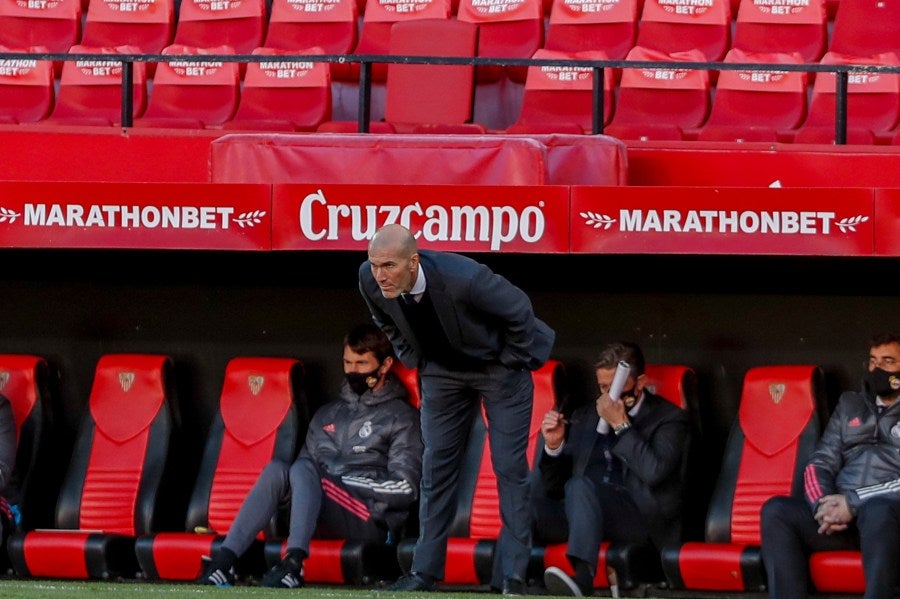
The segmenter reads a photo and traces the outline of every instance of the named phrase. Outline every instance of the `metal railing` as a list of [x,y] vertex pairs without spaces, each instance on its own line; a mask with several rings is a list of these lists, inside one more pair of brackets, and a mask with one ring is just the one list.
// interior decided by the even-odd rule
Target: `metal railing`
[[835,143],[841,145],[847,142],[848,81],[850,73],[889,73],[900,74],[900,65],[833,64],[803,63],[798,64],[665,61],[542,59],[430,56],[297,54],[259,55],[223,54],[108,54],[86,53],[8,53],[0,53],[0,60],[36,60],[59,61],[100,60],[122,63],[122,101],[121,122],[123,127],[131,127],[133,123],[133,76],[134,62],[154,63],[180,61],[203,61],[245,63],[271,62],[276,55],[279,61],[323,62],[345,64],[360,63],[358,114],[358,132],[368,133],[371,120],[372,65],[376,63],[493,66],[555,66],[593,69],[593,99],[592,134],[603,134],[604,97],[603,90],[605,69],[637,68],[686,70],[731,71],[832,73],[836,76],[835,129]]

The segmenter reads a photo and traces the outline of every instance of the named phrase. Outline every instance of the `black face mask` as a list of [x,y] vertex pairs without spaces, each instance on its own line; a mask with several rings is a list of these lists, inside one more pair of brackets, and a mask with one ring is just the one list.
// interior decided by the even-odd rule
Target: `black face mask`
[[864,378],[864,384],[868,391],[878,396],[883,397],[890,396],[896,393],[900,388],[900,373],[888,372],[880,368],[877,368],[867,373]]
[[350,388],[358,395],[362,395],[376,385],[379,379],[378,372],[378,367],[376,369],[368,373],[347,373],[345,376]]

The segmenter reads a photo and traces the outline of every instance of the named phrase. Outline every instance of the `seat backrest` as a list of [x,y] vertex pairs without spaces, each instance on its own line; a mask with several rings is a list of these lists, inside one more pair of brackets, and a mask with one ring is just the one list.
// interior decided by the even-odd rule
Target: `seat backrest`
[[159,54],[161,50],[172,42],[175,29],[175,0],[143,0],[139,2],[116,0],[100,0],[89,2],[84,24],[84,30],[80,43],[85,46],[104,47],[113,47],[127,45],[137,47],[140,53]]
[[165,476],[177,413],[172,360],[167,356],[147,354],[109,354],[101,357],[97,365],[85,416],[78,434],[57,504],[56,521],[57,528],[91,530],[134,536],[154,531],[162,514],[156,511],[163,503],[158,496]]
[[[297,131],[314,131],[321,124],[331,118],[332,107],[331,77],[328,62],[284,60],[278,56],[292,53],[291,51],[271,48],[256,48],[252,54],[273,56],[270,62],[248,63],[237,111],[232,119],[224,126],[229,129],[238,128],[252,128]],[[322,53],[321,48],[311,48],[304,52],[308,54]]]
[[[73,124],[120,125],[122,110],[122,62],[98,59],[68,61],[64,63],[55,107],[49,118],[51,122]],[[139,117],[146,109],[147,96],[146,63],[137,61],[133,65],[133,117]],[[134,46],[102,47],[91,47],[78,44],[72,47],[71,52],[89,54],[140,54],[141,50]]]
[[[457,15],[458,20],[477,24],[479,28],[478,37],[478,56],[496,58],[530,58],[544,43],[544,14],[542,0],[525,0],[503,4],[494,4],[482,2],[478,0],[460,0]],[[478,82],[487,82],[499,80],[505,75],[518,82],[524,83],[527,73],[527,67],[494,67],[483,65],[475,70]]]
[[827,410],[824,389],[824,376],[820,367],[812,365],[778,365],[751,368],[745,375],[737,416],[726,443],[724,459],[708,511],[706,523],[706,541],[712,542],[746,543],[756,545],[760,543],[760,508],[769,497],[802,492],[804,466],[819,437]]
[[675,405],[684,409],[696,410],[697,404],[696,374],[692,368],[682,365],[660,364],[645,364],[645,374],[647,379],[645,386],[652,393],[661,396]]
[[238,64],[233,62],[204,60],[203,55],[221,55],[234,53],[232,48],[228,46],[201,48],[173,44],[162,50],[165,55],[197,55],[197,60],[180,58],[162,62],[157,65],[147,109],[141,119],[136,119],[136,123],[145,118],[166,118],[197,121],[201,126],[220,125],[231,119],[238,105],[240,85],[240,76]]
[[[650,124],[660,123],[685,129],[699,127],[706,121],[710,105],[710,84],[708,71],[680,69],[668,67],[654,69],[628,68],[623,69],[617,101],[611,124]],[[645,61],[677,61],[704,62],[699,50],[669,54],[637,46],[628,53],[628,60]]]
[[553,2],[547,25],[544,49],[571,52],[590,51],[603,51],[611,61],[624,59],[628,52],[635,44],[641,2],[637,0],[614,0],[610,2],[583,2],[579,0],[561,0]]
[[730,0],[711,0],[702,6],[696,6],[657,0],[645,0],[638,28],[636,45],[670,54],[694,49],[699,50],[703,57],[703,61],[720,61],[731,45],[731,28],[732,24]]
[[[849,127],[867,129],[875,133],[891,131],[896,127],[900,116],[900,74],[892,73],[853,73],[848,76],[847,94],[847,123]],[[808,114],[803,126],[826,126],[834,128],[836,95],[836,76],[832,73],[817,73],[811,96]],[[828,51],[820,62],[824,64],[867,64],[900,66],[900,58],[897,53],[891,52],[870,56],[852,56]]]
[[13,480],[18,489],[12,489],[19,495],[6,494],[8,501],[19,505],[22,516],[22,529],[27,530],[34,528],[34,520],[39,514],[35,507],[45,499],[31,492],[33,481],[37,492],[50,490],[43,480],[34,477],[35,467],[45,434],[49,432],[52,421],[48,363],[43,357],[23,354],[0,354],[0,395],[6,397],[10,404],[15,422],[17,447]]
[[[399,123],[412,124],[461,124],[471,120],[474,100],[474,65],[388,64],[386,83],[385,120],[397,127]],[[472,23],[449,19],[420,19],[396,22],[391,26],[390,50],[391,55],[422,56],[475,57],[477,46],[478,26]]]
[[292,50],[298,50],[311,47],[320,47],[325,54],[350,54],[358,42],[358,7],[357,0],[339,0],[323,3],[300,0],[273,0],[264,47]]
[[[49,115],[53,107],[55,94],[53,64],[51,61],[37,60],[28,58],[0,60],[0,123],[14,124],[40,121]],[[13,48],[0,45],[0,52],[48,53],[48,49],[44,46],[21,48]]]
[[268,17],[265,0],[244,0],[236,2],[215,0],[181,0],[173,44],[198,47],[202,48],[226,45],[231,47],[236,54],[249,54],[254,49],[263,45]]
[[[710,114],[704,126],[719,125],[754,127],[768,127],[774,130],[788,130],[797,128],[805,119],[807,107],[807,73],[796,71],[723,71],[719,74]],[[726,56],[725,62],[740,63],[796,64],[803,61],[799,54],[745,52],[738,49],[731,49]]]
[[859,56],[867,56],[890,52],[900,52],[900,2],[891,0],[839,0],[834,18],[828,50],[836,53]]
[[[264,467],[274,458],[287,463],[292,462],[304,438],[308,416],[303,384],[304,379],[302,362],[292,358],[260,357],[235,357],[228,362],[218,406],[207,439],[197,479],[188,508],[186,523],[188,532],[201,525],[223,535],[227,533],[244,499]],[[260,537],[277,534],[274,519],[268,529],[260,533]]]
[[811,0],[786,6],[778,6],[770,2],[755,0],[748,0],[740,3],[734,27],[734,36],[730,47],[749,52],[758,52],[799,53],[801,62],[817,62],[826,50],[828,21],[825,0]]
[[25,48],[32,46],[45,46],[50,53],[66,53],[72,45],[80,41],[82,30],[82,0],[69,0],[22,2],[7,0],[0,3],[0,44],[10,47]]
[[[593,69],[589,67],[542,66],[529,66],[519,118],[507,132],[527,132],[531,126],[543,127],[544,133],[556,126],[561,134],[570,131],[573,125],[576,133],[590,133],[593,129],[593,111],[594,107],[593,86]],[[607,60],[605,53],[597,51],[569,52],[542,50],[535,52],[533,59]],[[604,69],[603,102],[603,122],[608,123],[613,111],[613,74],[611,69]]]

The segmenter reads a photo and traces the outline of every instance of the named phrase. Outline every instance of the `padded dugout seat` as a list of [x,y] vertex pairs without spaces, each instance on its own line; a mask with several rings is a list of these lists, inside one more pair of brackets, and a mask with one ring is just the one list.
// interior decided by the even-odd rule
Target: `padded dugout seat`
[[14,533],[7,542],[10,558],[19,576],[74,579],[136,578],[139,569],[134,551],[135,537],[166,526],[172,504],[161,492],[168,489],[169,462],[177,414],[172,360],[167,356],[147,354],[111,354],[102,356],[98,362],[87,408],[73,450],[57,503],[55,528]]
[[[0,60],[0,123],[5,124],[32,123],[45,119],[53,109],[55,98],[54,69],[52,61],[26,59]],[[11,48],[0,45],[0,52],[14,52],[45,53],[49,51],[46,47]]]
[[695,591],[744,592],[763,592],[766,587],[766,575],[760,558],[760,511],[763,503],[772,496],[802,493],[804,466],[818,439],[827,414],[824,386],[824,375],[820,367],[811,364],[752,367],[745,375],[738,411],[726,443],[724,459],[707,513],[705,539],[664,548],[660,557],[669,588]]
[[219,127],[232,118],[237,109],[240,95],[240,77],[238,64],[233,62],[204,60],[203,55],[222,55],[235,53],[230,46],[199,48],[174,44],[162,50],[164,55],[196,55],[196,60],[181,58],[159,63],[156,67],[152,90],[145,113],[134,121],[134,127],[211,128]]
[[[628,68],[623,69],[615,110],[605,134],[623,139],[677,140],[694,138],[707,119],[711,103],[711,89],[708,71],[702,70],[661,67],[654,69]],[[703,62],[704,58],[699,50],[669,54],[641,47],[635,47],[628,54],[627,60],[672,62],[676,61]]]
[[[620,589],[632,589],[642,583],[658,582],[664,579],[659,564],[659,555],[651,545],[632,543],[617,543],[603,542],[600,547],[597,572],[594,581],[594,588],[610,588],[613,583]],[[650,392],[662,396],[677,406],[690,412],[692,422],[697,426],[698,418],[697,376],[692,368],[682,365],[647,364],[645,368],[646,386]],[[567,543],[554,543],[542,548],[542,569],[555,566],[573,576],[574,571],[566,555]],[[690,445],[684,457],[689,458]],[[686,474],[688,465],[685,461],[684,468]]]
[[[45,122],[54,124],[75,125],[122,126],[122,63],[113,59],[103,60],[99,55],[96,59],[69,61],[64,62],[54,110]],[[133,67],[133,118],[139,117],[146,110],[147,94],[146,62],[134,62]],[[105,47],[101,48],[75,45],[70,52],[89,54],[140,54],[142,50],[133,46]]]
[[[586,67],[530,66],[528,72],[520,115],[516,122],[507,129],[506,133],[565,133],[584,134],[594,132],[594,96],[593,89],[594,69]],[[565,52],[545,50],[538,50],[532,58],[537,59],[606,60],[607,56],[599,51]],[[612,69],[604,69],[602,125],[608,123],[613,111],[614,98]]]
[[[285,60],[279,56],[294,52],[269,48],[258,48],[253,51],[253,55],[268,55],[273,56],[269,62],[248,63],[237,111],[232,119],[224,124],[224,129],[246,129],[288,131],[315,131],[318,126],[330,119],[332,111],[331,77],[328,62]],[[322,53],[320,48],[310,48],[305,52],[309,54]]]
[[[51,392],[49,382],[50,370],[46,359],[39,356],[23,354],[0,354],[0,395],[5,396],[10,403],[15,421],[17,448],[15,471],[20,488],[20,501],[19,506],[22,516],[22,530],[31,530],[41,523],[43,503],[47,503],[45,494],[56,490],[49,487],[45,471],[38,477],[34,476],[36,463],[52,427]],[[5,554],[2,560],[4,564],[9,560]]]
[[[220,547],[249,491],[266,465],[274,459],[292,463],[304,438],[308,420],[302,362],[291,358],[259,357],[235,357],[228,362],[218,406],[210,428],[198,474],[188,508],[184,532],[160,532],[139,537],[135,549],[139,564],[146,578],[152,580],[193,581],[201,574],[203,555],[210,556]],[[258,544],[244,555],[238,565],[250,571],[262,566],[262,545]],[[278,534],[277,519],[273,518],[269,528],[258,535],[260,541]]]
[[[475,419],[463,461],[455,519],[451,527],[447,548],[445,575],[441,585],[489,585],[492,577],[494,550],[501,526],[496,478],[493,470],[486,421],[482,406],[481,415]],[[527,452],[529,468],[533,466],[536,455],[543,447],[540,425],[546,411],[559,404],[565,380],[565,369],[561,362],[551,359],[532,374],[534,385],[534,400]],[[405,539],[398,544],[397,551],[401,568],[408,573],[412,562],[415,539]],[[540,555],[532,554],[532,562],[540,559]]]
[[[698,134],[698,141],[790,141],[794,133],[806,118],[807,104],[807,73],[796,71],[722,71],[719,75],[709,117]],[[726,56],[725,62],[738,63],[761,63],[796,64],[803,61],[799,54],[767,53],[752,53],[733,48]]]
[[[399,576],[396,547],[357,540],[341,539],[325,539],[313,538],[310,543],[310,556],[303,561],[303,574],[306,582],[325,584],[346,584],[355,585],[370,584],[376,580]],[[417,409],[421,406],[421,397],[417,370],[407,368],[398,360],[394,360],[392,371],[405,386],[409,395],[408,402]],[[265,543],[264,553],[267,566],[274,566],[285,556],[287,538],[269,540]]]

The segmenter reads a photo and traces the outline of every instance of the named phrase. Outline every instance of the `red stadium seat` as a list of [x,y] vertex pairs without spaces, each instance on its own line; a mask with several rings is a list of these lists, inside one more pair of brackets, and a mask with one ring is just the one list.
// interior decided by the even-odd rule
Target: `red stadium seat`
[[663,548],[661,556],[664,573],[670,588],[698,592],[706,591],[729,592],[763,592],[766,586],[766,576],[760,558],[760,511],[763,503],[772,496],[799,492],[803,483],[803,468],[818,439],[827,412],[823,371],[817,365],[769,366],[751,368],[745,376],[737,415],[726,444],[724,459],[707,515],[705,539]]
[[24,2],[5,0],[0,3],[0,45],[12,48],[25,48],[33,46],[45,46],[50,53],[67,53],[71,46],[79,42],[82,31],[82,7],[81,0],[67,0]]
[[243,0],[234,2],[215,0],[181,0],[173,44],[205,48],[228,45],[238,54],[249,54],[256,48],[262,46],[266,31],[267,16],[265,0]]
[[[711,104],[709,75],[708,71],[667,68],[652,69],[629,68],[623,69],[618,98],[612,120],[604,132],[609,135],[625,139],[692,139],[706,121]],[[668,54],[636,46],[628,55],[628,60],[645,61],[673,61],[704,62],[699,50]]]
[[[376,543],[344,539],[326,539],[313,537],[310,544],[310,555],[303,563],[303,573],[305,582],[352,585],[371,584],[377,580],[396,577],[400,574],[398,566],[396,548],[392,545],[384,545]],[[407,388],[409,403],[418,409],[421,404],[421,396],[417,370],[405,368],[399,360],[395,360],[391,370]],[[278,563],[284,557],[287,547],[287,538],[268,540],[265,544],[264,551],[266,563],[271,567]]]
[[825,0],[812,0],[808,2],[781,6],[765,1],[749,0],[740,3],[734,27],[734,35],[731,47],[747,52],[760,53],[799,53],[801,62],[818,62],[826,50],[828,21]]
[[[528,73],[521,111],[518,120],[507,129],[507,133],[591,133],[593,129],[593,68],[587,67],[530,66]],[[569,52],[538,50],[533,59],[607,60],[606,54],[598,51]],[[603,102],[603,124],[608,123],[612,115],[614,99],[612,69],[604,69]]]
[[[385,121],[392,124],[399,133],[411,132],[419,125],[438,126],[471,125],[474,95],[474,65],[389,64],[386,83]],[[421,19],[394,23],[391,30],[390,51],[391,55],[475,57],[478,31],[477,25],[462,21],[447,19]]]
[[[315,131],[318,126],[331,118],[332,105],[330,69],[327,62],[285,61],[279,57],[292,51],[269,48],[254,49],[253,55],[272,55],[271,62],[248,63],[238,108],[233,118],[224,125],[224,129],[249,129],[287,131]],[[321,49],[310,48],[308,54],[321,53]]]
[[613,2],[600,2],[590,3],[568,0],[559,0],[553,3],[549,18],[544,45],[544,49],[570,52],[593,51],[603,51],[610,60],[623,60],[635,43],[641,4],[640,0],[617,0]]
[[[180,532],[160,532],[139,536],[135,549],[144,577],[150,580],[194,581],[202,571],[202,555],[211,556],[223,542],[247,494],[266,465],[274,459],[292,463],[305,435],[307,409],[303,387],[303,366],[298,360],[290,358],[238,357],[228,361],[218,406],[207,438],[199,472],[188,507],[185,530]],[[250,564],[255,552],[257,570],[262,564],[262,543],[257,543],[238,565]],[[267,530],[261,532],[258,539],[263,541],[280,533],[274,517]],[[252,574],[253,566],[249,566],[239,574]]]
[[[544,44],[544,14],[541,0],[523,0],[519,2],[499,3],[487,3],[476,0],[460,0],[457,16],[459,20],[479,24],[478,56],[486,58],[529,58]],[[479,66],[476,70],[478,82],[491,82],[506,76],[520,83],[524,83],[528,67],[516,66],[501,67]]]
[[[651,583],[661,581],[663,577],[656,551],[652,546],[633,543],[603,543],[599,549],[597,573],[594,580],[594,588],[608,588],[615,583],[619,589],[632,589],[642,583]],[[696,374],[690,367],[681,365],[647,364],[645,370],[648,390],[665,398],[677,406],[690,411],[693,420],[697,416]],[[575,575],[571,565],[566,555],[566,543],[555,543],[543,548],[542,568],[556,566],[570,575]],[[688,446],[685,456],[686,460],[690,451]]]
[[196,60],[180,58],[158,64],[147,108],[143,116],[134,120],[134,127],[206,128],[220,126],[232,118],[238,105],[240,80],[238,64],[233,62],[203,60],[203,55],[218,55],[233,54],[233,49],[228,46],[209,48],[195,48],[174,44],[164,49],[162,54],[197,56]]
[[136,537],[168,526],[166,519],[172,517],[171,489],[174,482],[169,466],[175,463],[170,452],[176,425],[177,410],[172,403],[175,399],[173,364],[167,356],[143,354],[111,354],[100,357],[86,410],[56,507],[56,528],[14,532],[8,543],[9,553],[16,572],[21,576],[71,579],[136,578],[139,572],[133,545]]
[[175,0],[146,0],[139,2],[124,0],[92,0],[87,9],[83,33],[80,44],[84,46],[103,47],[132,46],[138,48],[136,53],[159,54],[165,46],[171,45],[175,29]]
[[[797,127],[801,125],[806,117],[807,99],[807,73],[796,71],[722,71],[719,75],[709,117],[697,136],[700,141],[789,141]],[[726,56],[725,62],[742,63],[796,64],[803,61],[799,54],[769,53],[752,53],[733,48]]]
[[900,3],[896,0],[840,0],[834,19],[828,51],[840,54],[854,56],[869,56],[892,52],[900,54]]
[[[53,109],[55,97],[53,62],[32,59],[28,59],[0,60],[0,123],[5,124],[32,123],[45,119]],[[9,52],[44,53],[48,52],[46,47],[15,48],[0,46],[0,52]]]
[[668,54],[699,49],[704,61],[720,61],[731,46],[731,38],[732,14],[730,0],[710,0],[709,4],[700,3],[696,6],[657,0],[645,0],[639,24],[636,45]]
[[[849,75],[847,89],[847,109],[848,143],[872,144],[877,143],[889,143],[900,118],[900,75],[893,73],[858,73]],[[811,95],[808,115],[802,126],[793,137],[794,143],[835,143],[835,130],[836,76],[831,73],[818,73]],[[900,59],[894,52],[871,56],[850,56],[828,51],[822,58],[821,64],[851,64],[900,65]]]
[[[122,62],[98,58],[89,60],[65,61],[63,68],[55,108],[46,122],[56,124],[76,125],[121,126],[122,108]],[[133,65],[133,117],[138,117],[145,111],[147,98],[146,63],[136,61]],[[141,50],[132,46],[125,46],[101,48],[78,45],[72,47],[72,53],[99,54],[139,54]]]
[[[464,469],[460,474],[460,489],[455,518],[448,543],[445,575],[442,585],[490,585],[495,545],[501,526],[496,478],[493,471],[488,435],[482,409],[482,417],[476,417],[464,460]],[[565,368],[560,361],[549,360],[543,367],[532,373],[535,386],[533,411],[527,452],[529,465],[533,465],[537,453],[543,450],[540,425],[545,412],[557,405],[565,375]],[[415,540],[407,539],[400,542],[397,549],[401,567],[407,572],[410,568]]]

